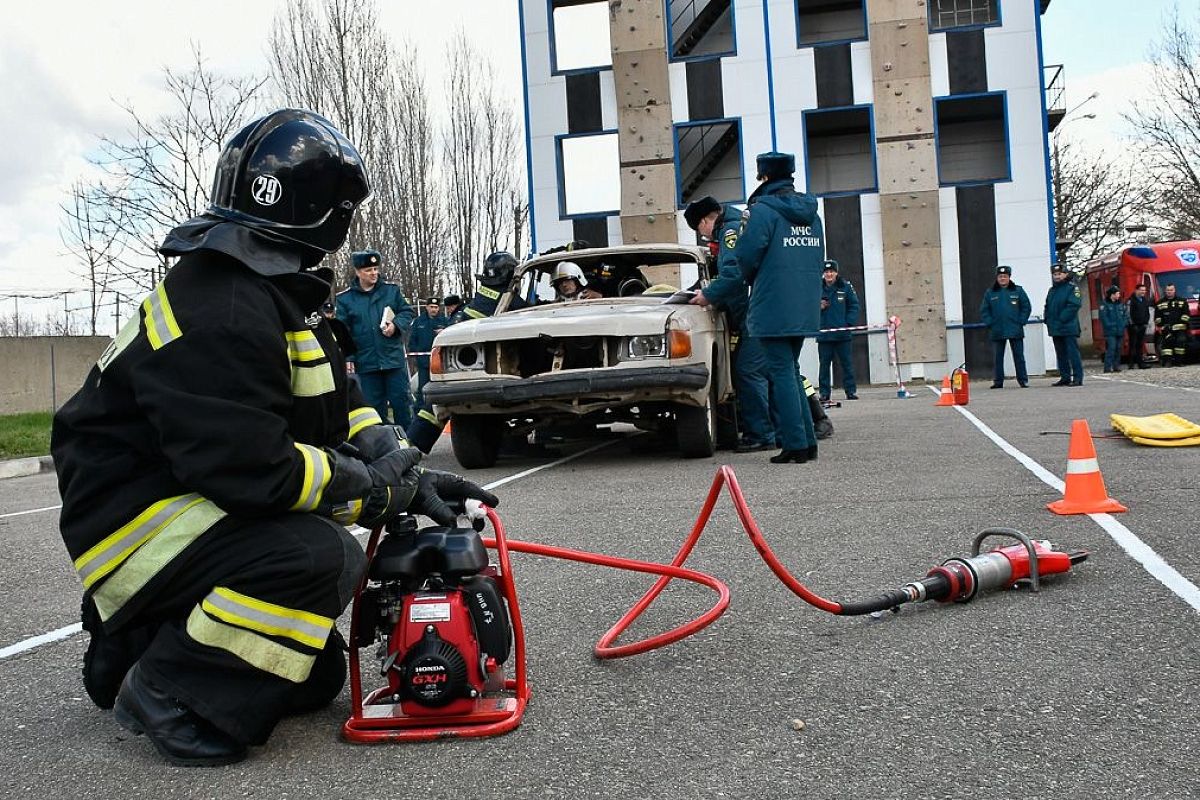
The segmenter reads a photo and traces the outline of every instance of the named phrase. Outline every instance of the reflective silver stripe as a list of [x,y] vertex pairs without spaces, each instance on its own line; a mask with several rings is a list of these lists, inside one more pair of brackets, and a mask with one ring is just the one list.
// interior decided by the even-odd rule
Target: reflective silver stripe
[[299,652],[247,630],[229,625],[210,617],[197,605],[188,617],[186,631],[191,638],[199,643],[224,650],[261,670],[278,676],[295,683],[302,683],[309,676],[316,655]]
[[187,494],[158,501],[142,512],[132,520],[91,548],[73,563],[85,588],[89,588],[100,579],[113,571],[139,548],[185,510],[201,502],[203,498],[197,494]]
[[92,595],[102,620],[107,620],[181,552],[227,514],[209,500],[201,498],[197,503],[189,506],[166,524],[101,584]]
[[313,397],[334,392],[336,388],[331,365],[328,362],[302,366],[293,363],[291,371],[292,394],[296,397]]
[[316,509],[320,502],[324,489],[333,475],[327,454],[320,448],[300,443],[293,444],[300,453],[304,462],[304,477],[298,501],[290,508],[295,511],[311,511]]
[[325,354],[318,340],[313,332],[309,330],[301,331],[285,331],[287,341],[290,360],[303,362],[323,359]]
[[156,350],[183,335],[175,319],[171,305],[167,297],[164,284],[160,283],[155,289],[143,302],[142,306],[145,312],[145,320],[147,336],[152,348]]
[[332,507],[331,512],[332,518],[341,525],[348,526],[356,522],[362,513],[363,505],[363,500],[352,500],[345,503]]
[[334,623],[332,619],[317,614],[279,605],[248,596],[225,587],[217,587],[202,601],[202,608],[209,614],[227,623],[269,635],[289,638],[316,650],[323,648]]
[[378,413],[374,408],[368,407],[362,407],[352,410],[349,414],[349,431],[348,438],[352,438],[363,429],[372,425],[382,424],[382,420]]
[[1094,458],[1069,459],[1066,472],[1069,474],[1078,474],[1099,473],[1098,460]]

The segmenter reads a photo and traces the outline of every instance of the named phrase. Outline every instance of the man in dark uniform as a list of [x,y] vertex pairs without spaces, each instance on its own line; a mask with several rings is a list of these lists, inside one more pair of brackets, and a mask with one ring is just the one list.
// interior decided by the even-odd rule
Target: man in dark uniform
[[409,347],[416,363],[418,380],[417,389],[417,406],[423,405],[422,390],[430,378],[430,351],[437,334],[450,323],[441,312],[440,298],[432,297],[425,301],[424,307],[412,324],[409,339]]
[[[481,272],[475,275],[478,282],[475,294],[469,304],[459,312],[460,319],[452,320],[456,322],[464,318],[480,319],[492,316],[503,293],[508,289],[518,263],[516,259],[511,253],[504,251],[492,252],[486,259]],[[513,296],[507,309],[514,310],[526,307],[526,303],[522,297]]]
[[118,333],[77,393],[55,416],[51,444],[62,497],[61,532],[84,587],[83,626],[92,636],[84,660],[84,687],[97,706],[112,709],[119,725],[148,737],[166,759],[185,766],[226,764],[245,758],[247,746],[263,744],[281,717],[322,707],[341,691],[347,669],[334,622],[346,606],[365,566],[362,548],[337,520],[379,526],[406,509],[452,525],[455,518],[441,498],[473,496],[490,503],[496,498],[458,476],[415,468],[419,457],[347,382],[343,356],[319,308],[330,292],[333,270],[316,266],[342,245],[357,207],[370,193],[359,152],[324,117],[287,108],[253,122],[234,136],[219,156],[209,212],[172,230],[160,250],[178,261]]
[[368,250],[351,253],[351,263],[356,275],[336,299],[337,315],[349,328],[356,344],[356,351],[351,359],[351,369],[358,377],[364,396],[384,421],[388,421],[389,409],[393,422],[403,428],[411,422],[412,403],[406,345],[415,312],[397,284],[381,279],[382,259],[377,251]]
[[1187,334],[1190,318],[1188,300],[1177,296],[1175,284],[1166,284],[1163,297],[1155,306],[1155,317],[1156,325],[1161,336],[1160,359],[1164,368],[1184,365],[1186,354]]
[[462,308],[462,299],[460,295],[452,294],[444,297],[442,301],[443,309],[443,313],[452,324],[461,321],[464,311]]
[[741,434],[734,451],[744,453],[773,449],[775,436],[770,421],[765,355],[761,343],[744,332],[748,301],[747,288],[737,261],[736,246],[741,227],[741,215],[723,208],[714,197],[707,196],[688,205],[684,213],[686,223],[716,250],[717,276],[690,300],[691,304],[703,306],[713,305],[726,312],[731,330],[732,369]]
[[1081,292],[1071,279],[1071,274],[1063,263],[1055,263],[1052,267],[1052,285],[1048,291],[1043,317],[1048,331],[1054,343],[1060,377],[1052,386],[1081,386],[1083,379],[1082,361],[1078,345],[1078,339],[1081,329],[1078,318],[1078,313],[1082,303]]
[[775,429],[783,451],[770,459],[774,463],[804,463],[817,457],[817,441],[809,405],[802,400],[797,365],[805,338],[817,334],[820,326],[820,278],[824,259],[824,235],[814,196],[794,191],[795,158],[791,154],[770,152],[757,156],[758,187],[749,199],[749,214],[737,243],[737,261],[751,290],[747,320],[747,332],[764,342],[771,392],[770,401],[779,421]]
[[1023,288],[1011,280],[1012,268],[1007,265],[999,265],[996,269],[996,277],[993,287],[986,292],[981,302],[979,313],[981,322],[988,326],[993,347],[993,382],[990,388],[999,389],[1003,387],[1004,375],[1004,358],[1006,345],[1011,347],[1017,381],[1021,389],[1029,386],[1024,350],[1024,327],[1031,314],[1031,302]]
[[855,375],[852,356],[852,335],[850,331],[837,330],[827,332],[823,329],[852,327],[858,324],[860,304],[852,284],[838,275],[839,266],[836,260],[829,259],[824,262],[822,275],[821,322],[822,332],[817,336],[819,357],[818,383],[821,401],[829,401],[832,390],[832,364],[835,358],[840,362],[843,378],[843,387],[848,400],[857,400]]
[[1138,284],[1128,302],[1129,322],[1128,330],[1129,338],[1129,368],[1132,369],[1135,365],[1140,369],[1146,369],[1145,356],[1145,338],[1151,319],[1153,307],[1148,300],[1148,290],[1146,284]]

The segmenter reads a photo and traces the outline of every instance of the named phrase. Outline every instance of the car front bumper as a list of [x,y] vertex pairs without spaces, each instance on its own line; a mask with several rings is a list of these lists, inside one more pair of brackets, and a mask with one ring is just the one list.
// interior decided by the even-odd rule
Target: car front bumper
[[523,379],[491,379],[429,382],[423,389],[426,400],[440,406],[472,405],[481,404],[502,408],[542,401],[566,401],[591,398],[608,394],[646,393],[661,390],[665,393],[673,391],[692,391],[703,389],[709,382],[709,369],[703,365],[686,366],[591,370],[556,374],[543,374]]

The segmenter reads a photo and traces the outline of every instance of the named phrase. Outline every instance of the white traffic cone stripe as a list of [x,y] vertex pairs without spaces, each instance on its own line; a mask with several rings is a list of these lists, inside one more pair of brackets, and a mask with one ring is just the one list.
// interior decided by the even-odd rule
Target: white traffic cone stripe
[[1088,473],[1099,472],[1099,468],[1097,459],[1093,457],[1084,459],[1068,459],[1067,474],[1084,474]]

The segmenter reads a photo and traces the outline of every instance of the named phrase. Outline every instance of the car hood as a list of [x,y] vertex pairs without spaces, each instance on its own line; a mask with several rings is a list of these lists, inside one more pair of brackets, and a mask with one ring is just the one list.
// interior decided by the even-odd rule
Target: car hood
[[445,329],[437,335],[436,344],[440,346],[529,338],[542,334],[556,337],[601,335],[626,336],[662,333],[673,314],[690,312],[693,307],[656,302],[651,304],[616,301],[594,300],[552,304],[502,314],[498,316],[462,322]]

